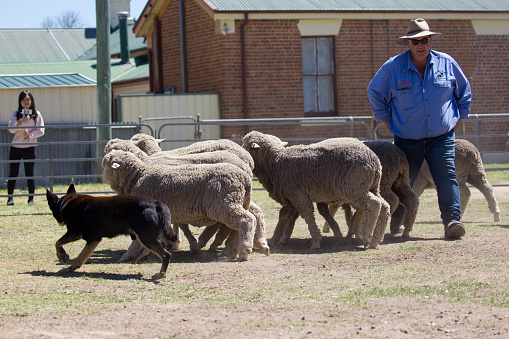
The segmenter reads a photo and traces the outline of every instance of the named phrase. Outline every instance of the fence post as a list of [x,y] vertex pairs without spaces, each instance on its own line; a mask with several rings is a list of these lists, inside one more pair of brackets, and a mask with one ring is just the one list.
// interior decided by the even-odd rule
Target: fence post
[[197,119],[195,129],[194,138],[200,140],[202,139],[202,132],[200,124],[200,114],[197,114]]
[[53,176],[54,178],[53,167],[53,158],[52,143],[48,144],[48,160],[49,158],[48,165],[48,184],[50,192],[53,192],[53,187],[54,181]]

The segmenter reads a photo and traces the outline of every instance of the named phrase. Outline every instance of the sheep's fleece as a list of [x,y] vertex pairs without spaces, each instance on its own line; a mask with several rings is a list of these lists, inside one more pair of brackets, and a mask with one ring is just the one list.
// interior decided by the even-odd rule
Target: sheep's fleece
[[227,139],[211,140],[197,142],[188,146],[166,151],[162,151],[159,145],[164,139],[156,139],[149,135],[143,133],[139,133],[130,138],[132,143],[151,156],[158,155],[185,155],[217,151],[223,150],[235,154],[249,166],[252,171],[254,165],[253,160],[247,151],[245,150],[239,145],[232,141]]
[[118,150],[114,150],[104,156],[102,164],[103,168],[103,182],[108,183],[118,194],[128,194],[146,196],[162,201],[169,206],[173,223],[207,226],[220,222],[232,229],[239,231],[239,260],[246,260],[252,251],[256,225],[256,217],[248,210],[251,200],[251,194],[252,178],[248,173],[231,164],[209,164],[173,166],[157,165],[148,165],[132,153]]
[[[419,202],[419,198],[412,189],[409,182],[409,164],[403,151],[393,143],[381,141],[363,141],[377,156],[380,160],[382,167],[382,176],[380,182],[380,193],[390,206],[390,214],[392,215],[400,202],[405,208],[405,216],[403,237],[408,237],[413,228],[417,213]],[[345,213],[347,224],[350,228],[351,222],[351,215],[350,206],[343,205]],[[334,204],[330,206],[331,214],[334,215],[340,206]],[[324,232],[328,232],[328,223],[324,224]],[[353,231],[349,229],[348,236]]]
[[[379,187],[382,170],[378,157],[364,143],[352,138],[336,138],[336,141],[328,143],[285,147],[286,143],[274,136],[254,131],[243,137],[243,146],[252,155],[255,165],[253,172],[272,198],[283,206],[292,206],[307,223],[312,239],[312,248],[319,248],[321,237],[314,215],[313,202],[329,204],[335,202],[349,203],[360,212],[358,218],[353,219],[358,224],[356,236],[367,246],[374,248],[382,241],[383,231],[380,238],[373,233],[377,222],[384,230],[387,223],[389,207],[380,195]],[[281,231],[277,226],[272,241],[279,241]]]

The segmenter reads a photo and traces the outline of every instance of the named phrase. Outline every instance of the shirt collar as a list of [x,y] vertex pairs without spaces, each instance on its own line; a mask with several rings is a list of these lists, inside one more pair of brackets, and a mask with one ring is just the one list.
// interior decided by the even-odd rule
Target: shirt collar
[[[415,66],[413,64],[410,58],[410,50],[409,50],[403,54],[406,54],[405,60],[406,64],[404,65],[404,69],[407,71],[413,70],[417,70]],[[436,58],[435,56],[435,52],[432,50],[431,49],[428,55],[428,59],[426,67],[429,65],[435,64],[434,63]]]

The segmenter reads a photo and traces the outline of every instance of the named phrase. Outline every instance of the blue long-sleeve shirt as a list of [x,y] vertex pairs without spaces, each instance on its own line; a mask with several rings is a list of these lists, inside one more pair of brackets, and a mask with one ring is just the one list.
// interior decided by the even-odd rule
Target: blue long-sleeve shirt
[[468,80],[455,60],[447,54],[430,50],[423,78],[410,60],[410,50],[390,59],[381,67],[368,86],[368,96],[375,120],[388,119],[390,131],[401,138],[410,139],[419,139],[440,136],[452,130],[460,119],[467,118],[470,110],[471,94],[471,88]]

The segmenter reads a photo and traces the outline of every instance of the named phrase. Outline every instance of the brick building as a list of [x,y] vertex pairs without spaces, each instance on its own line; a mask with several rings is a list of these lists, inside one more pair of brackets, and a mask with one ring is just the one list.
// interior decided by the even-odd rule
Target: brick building
[[[396,44],[396,38],[405,34],[409,19],[424,16],[433,31],[442,32],[443,36],[432,43],[432,49],[447,53],[456,59],[471,82],[473,94],[472,114],[509,113],[509,2],[488,5],[476,0],[467,0],[456,4],[434,1],[413,0],[405,2],[405,7],[391,9],[388,2],[367,2],[362,6],[353,3],[350,8],[338,7],[337,1],[293,1],[173,0],[149,0],[134,28],[135,36],[146,38],[149,52],[151,93],[162,93],[171,88],[178,93],[220,92],[222,118],[229,119],[249,118],[355,116],[371,116],[366,89],[373,75],[388,58],[405,51],[407,47]],[[312,128],[286,127],[275,127],[270,132],[282,137],[293,135],[316,135],[331,137],[348,135],[343,128],[318,126]],[[490,133],[507,134],[509,123],[498,123],[490,128]],[[237,126],[223,129],[223,138],[244,133]],[[505,138],[493,138],[490,142],[493,149],[504,149]]]

